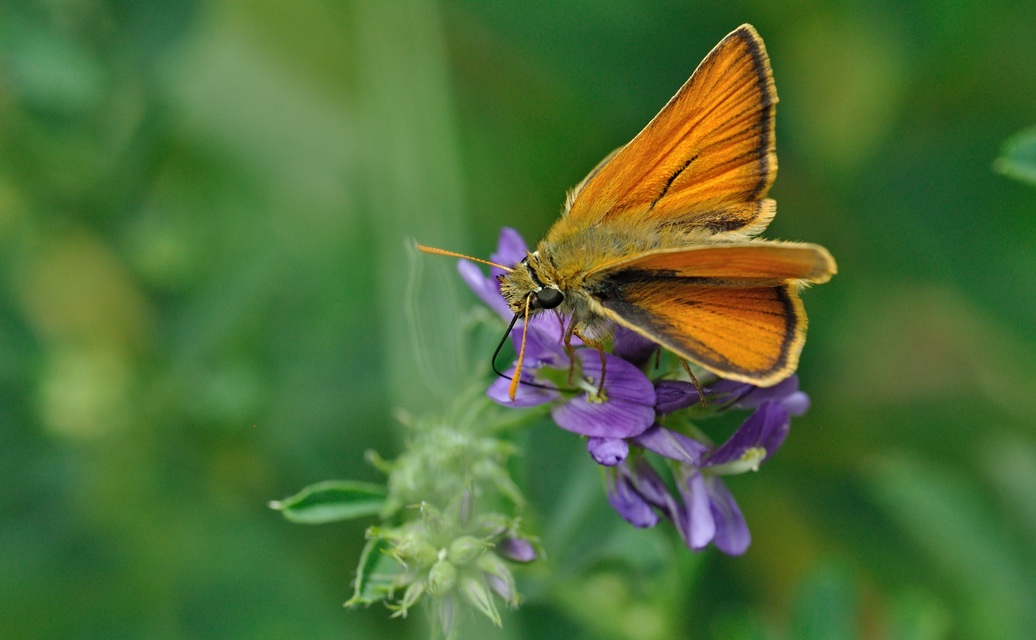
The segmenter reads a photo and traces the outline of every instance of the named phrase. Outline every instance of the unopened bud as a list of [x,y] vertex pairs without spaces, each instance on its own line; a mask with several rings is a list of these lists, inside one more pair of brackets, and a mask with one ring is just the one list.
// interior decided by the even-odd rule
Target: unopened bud
[[438,560],[431,568],[428,575],[428,591],[431,595],[440,596],[450,591],[455,585],[457,578],[457,569],[453,564],[445,560]]
[[483,554],[488,546],[486,542],[478,538],[471,536],[462,536],[457,538],[450,544],[448,555],[450,561],[460,565],[465,565],[473,561]]

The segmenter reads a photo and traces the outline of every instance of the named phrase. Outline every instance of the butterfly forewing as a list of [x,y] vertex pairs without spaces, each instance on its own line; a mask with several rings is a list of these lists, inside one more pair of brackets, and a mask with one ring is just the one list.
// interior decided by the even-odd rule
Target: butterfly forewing
[[631,273],[666,279],[681,278],[699,281],[707,280],[749,286],[765,281],[802,281],[812,283],[826,282],[836,271],[835,263],[829,252],[821,246],[808,243],[789,243],[754,240],[740,243],[703,245],[655,250],[622,258],[597,267],[590,273],[613,274],[619,279],[629,279]]
[[647,217],[671,224],[696,225],[726,232],[750,225],[757,234],[773,215],[772,201],[762,201],[776,174],[776,162],[773,119],[776,96],[764,43],[752,27],[744,24],[721,41],[669,103],[637,136],[585,182],[571,200],[566,214],[572,224],[617,223],[625,216]]

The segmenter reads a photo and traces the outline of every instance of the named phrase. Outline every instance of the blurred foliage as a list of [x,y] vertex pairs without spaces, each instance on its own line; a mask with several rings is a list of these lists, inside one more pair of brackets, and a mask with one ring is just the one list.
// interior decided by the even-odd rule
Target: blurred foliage
[[1001,173],[1032,184],[1036,185],[1036,127],[1032,127],[1012,136],[1003,146],[1001,155],[994,164],[994,168]]
[[[1029,2],[684,2],[322,1],[309,3],[89,0],[14,0],[0,10],[0,638],[423,638],[425,631],[380,609],[342,611],[363,542],[363,521],[309,528],[284,523],[265,503],[325,477],[379,480],[363,451],[398,452],[393,407],[425,412],[485,369],[488,351],[456,339],[474,298],[460,290],[450,261],[409,255],[408,240],[487,255],[504,223],[535,239],[557,215],[566,188],[647,122],[718,39],[742,22],[753,22],[767,42],[778,85],[779,213],[768,236],[824,243],[840,261],[836,280],[805,294],[812,324],[799,374],[814,406],[760,476],[731,484],[753,531],[754,545],[744,558],[689,554],[668,531],[630,529],[610,512],[580,440],[544,425],[516,436],[527,453],[515,468],[549,557],[518,577],[527,602],[505,618],[501,637],[635,638],[1024,638],[1036,627],[1036,287],[1036,190],[990,170],[1006,139],[1036,122],[1036,4]],[[1005,146],[1004,157],[1031,167],[1031,142]]]

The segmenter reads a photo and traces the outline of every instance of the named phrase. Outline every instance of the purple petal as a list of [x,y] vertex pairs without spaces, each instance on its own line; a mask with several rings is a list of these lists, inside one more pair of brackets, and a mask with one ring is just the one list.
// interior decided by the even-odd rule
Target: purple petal
[[711,404],[714,402],[721,405],[738,401],[756,388],[754,386],[746,383],[723,379],[718,379],[706,388],[706,395]]
[[652,465],[642,457],[638,457],[632,465],[628,464],[621,468],[622,472],[633,485],[638,494],[654,506],[664,510],[672,518],[671,512],[675,512],[675,501],[672,497],[668,488]]
[[[526,257],[528,250],[528,246],[522,237],[515,229],[509,227],[505,227],[501,229],[496,252],[490,255],[490,260],[499,264],[511,266],[516,264]],[[499,275],[502,271],[493,269],[500,272],[493,275]]]
[[618,438],[605,438],[593,437],[588,439],[587,444],[587,449],[594,460],[599,464],[603,466],[614,466],[620,463],[628,456],[629,450],[628,444],[624,439]]
[[808,395],[804,392],[800,391],[796,391],[780,401],[781,405],[786,409],[791,417],[799,417],[805,414],[809,409],[811,405],[811,401]]
[[683,467],[683,479],[678,479],[677,486],[684,503],[679,518],[673,520],[688,547],[694,550],[702,549],[713,539],[716,533],[716,523],[713,517],[709,497],[702,474],[695,468]]
[[535,549],[530,541],[522,538],[511,537],[504,538],[497,543],[496,550],[501,556],[518,563],[527,563],[536,559],[537,555]]
[[598,403],[588,401],[586,394],[582,394],[564,403],[555,405],[552,410],[552,418],[558,426],[564,429],[587,436],[606,438],[625,438],[641,433],[651,425],[654,419],[654,409],[650,406],[622,400],[610,399],[606,402]]
[[666,414],[698,404],[700,398],[697,390],[693,384],[689,382],[672,380],[662,380],[654,383],[656,398],[655,408],[661,414]]
[[469,287],[483,302],[504,319],[510,320],[514,315],[501,295],[498,282],[493,278],[487,277],[479,266],[469,260],[459,260],[457,268],[462,278]]
[[608,501],[621,517],[635,526],[641,528],[654,526],[658,522],[659,518],[648,502],[635,490],[628,477],[623,473],[616,472],[611,474],[608,491]]
[[637,365],[643,364],[659,347],[656,343],[623,326],[617,325],[614,331],[613,347],[612,352],[617,356]]
[[[654,409],[655,395],[653,385],[641,371],[631,364],[610,354],[605,354],[607,365],[604,388],[606,401],[599,401],[594,394],[583,392],[564,404],[556,405],[552,411],[553,420],[564,429],[592,437],[611,438],[625,438],[643,433],[653,422],[655,415]],[[601,373],[600,357],[597,352],[589,349],[580,349],[576,353],[582,364],[583,376],[590,380],[599,380]]]
[[706,446],[684,435],[654,424],[643,433],[631,438],[634,444],[662,456],[693,466],[698,466],[707,450]]
[[712,452],[703,466],[719,465],[739,460],[751,448],[762,447],[766,453],[764,460],[768,458],[780,447],[790,428],[790,417],[787,410],[777,402],[769,401],[762,404],[725,443]]
[[[525,349],[526,366],[537,367],[548,364],[558,368],[569,368],[569,360],[559,335],[558,322],[556,317],[551,314],[541,314],[530,320],[528,329],[525,333],[526,344]],[[511,336],[516,352],[521,353],[522,326],[520,322],[512,331]]]
[[[487,390],[487,396],[496,403],[513,408],[527,408],[542,405],[561,397],[561,393],[555,389],[547,389],[527,384],[519,384],[516,390],[515,400],[510,400],[509,393],[511,380],[507,378],[498,378],[492,382]],[[526,382],[538,383],[528,368],[522,372],[521,381]],[[509,376],[513,377],[516,371],[513,366],[505,372]]]
[[713,544],[720,550],[729,555],[741,555],[747,550],[751,541],[751,536],[743,516],[735,500],[721,479],[717,477],[710,477],[705,479],[705,486],[710,498],[711,511],[715,524],[716,529]]
[[739,398],[736,405],[742,408],[756,408],[765,402],[770,401],[779,401],[798,391],[799,387],[799,381],[797,375],[794,374],[772,386],[768,387],[751,386],[750,390]]
[[[606,367],[604,388],[609,401],[622,400],[648,406],[653,410],[656,399],[654,385],[640,369],[628,362],[610,354],[605,354]],[[601,379],[601,361],[599,353],[594,350],[584,348],[576,351],[576,356],[581,361],[584,377],[595,382]]]

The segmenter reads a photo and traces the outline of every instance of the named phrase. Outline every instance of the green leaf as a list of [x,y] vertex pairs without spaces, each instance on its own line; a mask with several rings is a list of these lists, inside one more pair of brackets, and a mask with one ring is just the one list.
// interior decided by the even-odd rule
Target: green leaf
[[1017,133],[1009,138],[1003,145],[1000,156],[994,163],[994,169],[998,172],[1013,178],[1036,185],[1036,126]]
[[405,571],[404,566],[386,554],[391,545],[384,539],[377,536],[368,541],[361,556],[357,571],[354,594],[343,606],[351,607],[362,604],[366,605],[381,601],[390,596],[398,586],[397,577]]
[[378,514],[384,506],[387,493],[385,487],[376,484],[353,481],[325,481],[308,486],[293,496],[277,501],[271,501],[268,506],[283,513],[284,517],[290,521],[303,524],[318,524],[346,520]]

